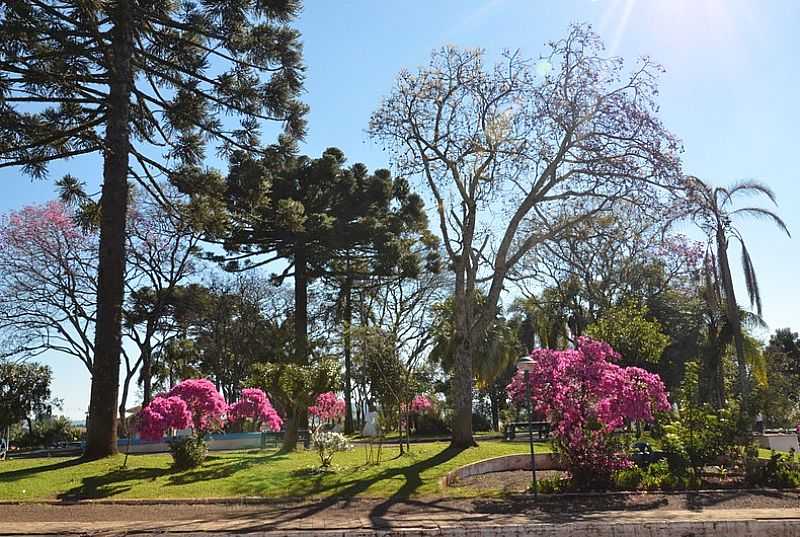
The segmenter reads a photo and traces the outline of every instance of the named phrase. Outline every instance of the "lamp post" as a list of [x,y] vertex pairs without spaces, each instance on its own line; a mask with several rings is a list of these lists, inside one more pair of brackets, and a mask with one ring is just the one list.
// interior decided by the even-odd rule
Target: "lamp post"
[[526,395],[526,399],[528,415],[528,431],[530,451],[532,478],[532,483],[534,498],[538,498],[538,490],[537,483],[532,424],[533,420],[532,405],[532,399],[529,380],[530,378],[530,372],[533,368],[536,362],[529,356],[524,356],[517,361],[517,370],[523,370]]

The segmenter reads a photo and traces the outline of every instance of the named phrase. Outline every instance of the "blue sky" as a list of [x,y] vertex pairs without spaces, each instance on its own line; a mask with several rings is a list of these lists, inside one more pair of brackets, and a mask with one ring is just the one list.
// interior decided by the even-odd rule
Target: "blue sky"
[[[511,0],[467,1],[462,0],[340,1],[307,0],[305,10],[297,24],[303,35],[307,73],[305,101],[310,105],[309,134],[303,151],[316,156],[328,146],[340,146],[351,161],[362,161],[371,168],[388,166],[387,155],[369,141],[365,133],[369,116],[390,88],[397,71],[427,63],[431,50],[446,44],[484,48],[492,54],[508,47],[533,57],[544,51],[544,43],[562,36],[570,22],[589,22],[605,41],[610,52],[631,60],[647,54],[664,66],[660,100],[662,121],[684,142],[684,171],[720,185],[754,177],[773,187],[781,204],[779,210],[792,232],[800,236],[800,193],[796,160],[800,152],[797,130],[800,119],[797,98],[800,81],[800,3],[792,0],[562,0],[558,2]],[[800,324],[796,310],[800,296],[796,280],[800,258],[796,242],[781,235],[765,223],[747,222],[742,227],[759,274],[766,319],[772,329],[787,326],[800,330]],[[0,170],[3,193],[0,199],[0,213],[53,197],[52,180],[68,172],[96,186],[101,170],[98,159],[90,158],[53,166],[50,181],[33,182],[15,171]],[[44,360],[55,369],[55,395],[65,399],[64,413],[72,417],[82,417],[88,404],[89,380],[80,364],[66,357],[50,356]]]

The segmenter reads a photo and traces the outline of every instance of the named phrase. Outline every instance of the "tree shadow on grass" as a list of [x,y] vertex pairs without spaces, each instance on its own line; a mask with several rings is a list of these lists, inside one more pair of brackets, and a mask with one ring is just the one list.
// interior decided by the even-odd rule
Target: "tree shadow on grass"
[[176,473],[168,478],[168,485],[184,485],[199,482],[226,478],[255,466],[287,458],[286,454],[277,451],[269,454],[258,456],[225,457],[209,456],[203,464],[197,468]]
[[[400,478],[404,479],[402,486],[387,499],[370,510],[369,517],[375,527],[386,526],[385,516],[391,506],[400,503],[415,503],[407,501],[423,484],[422,473],[451,460],[464,450],[449,447],[428,458],[406,466],[384,469],[377,474],[369,477],[358,475],[349,480],[323,484],[323,475],[312,481],[304,488],[305,495],[326,493],[336,489],[334,493],[322,500],[311,505],[306,504],[284,509],[279,522],[285,523],[306,518],[338,506],[347,507],[355,498],[364,493],[372,486],[381,482]],[[436,502],[426,503],[428,507],[435,506]],[[252,483],[247,489],[252,490]]]
[[62,469],[82,464],[87,461],[81,458],[75,458],[46,465],[23,468],[6,472],[2,472],[2,466],[0,466],[0,483],[10,482],[37,475],[38,474]]
[[100,475],[83,477],[81,484],[58,495],[58,499],[67,502],[71,502],[86,499],[95,499],[111,497],[131,490],[138,482],[146,480],[154,480],[169,473],[170,468],[119,468]]

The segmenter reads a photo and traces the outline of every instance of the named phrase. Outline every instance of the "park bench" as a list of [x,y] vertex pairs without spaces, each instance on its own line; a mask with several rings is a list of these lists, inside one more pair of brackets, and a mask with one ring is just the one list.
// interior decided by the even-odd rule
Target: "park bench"
[[529,425],[533,431],[537,433],[539,440],[543,440],[549,436],[550,430],[550,423],[546,421],[536,421],[532,422],[511,422],[506,425],[505,434],[505,440],[514,440],[516,437],[516,433],[518,428],[522,431],[527,433]]

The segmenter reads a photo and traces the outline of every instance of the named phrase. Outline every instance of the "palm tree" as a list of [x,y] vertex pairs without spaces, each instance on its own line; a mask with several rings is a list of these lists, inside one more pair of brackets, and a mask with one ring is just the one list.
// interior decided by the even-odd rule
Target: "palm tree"
[[774,192],[764,184],[754,181],[739,182],[729,187],[714,187],[693,176],[687,176],[686,189],[689,206],[689,215],[708,236],[708,246],[705,264],[711,290],[715,296],[715,300],[721,307],[724,303],[725,314],[732,330],[737,359],[738,374],[742,396],[747,395],[747,358],[739,305],[736,299],[728,254],[728,250],[731,240],[738,241],[741,247],[743,273],[751,307],[755,306],[758,316],[762,316],[762,303],[754,267],[741,232],[735,222],[742,217],[752,217],[772,221],[782,231],[791,236],[785,222],[771,210],[756,206],[734,207],[735,200],[744,196],[765,196],[777,207]]

